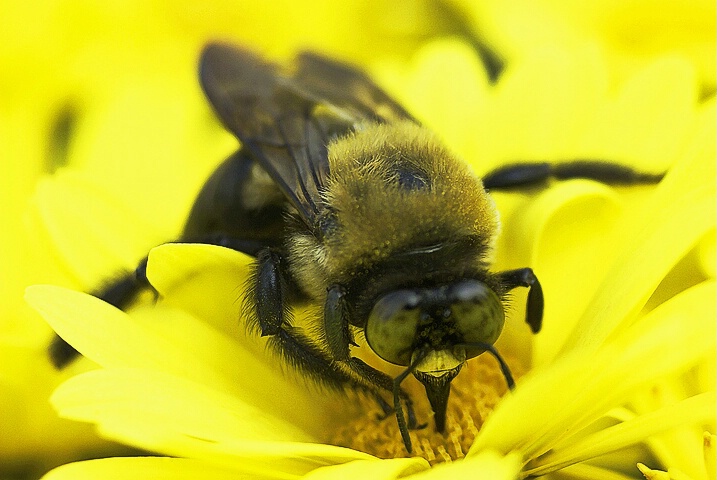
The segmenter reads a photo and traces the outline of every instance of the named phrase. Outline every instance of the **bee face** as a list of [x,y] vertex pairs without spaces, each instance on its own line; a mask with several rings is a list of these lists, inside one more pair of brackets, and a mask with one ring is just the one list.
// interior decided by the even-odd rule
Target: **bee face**
[[[377,301],[370,314],[365,329],[366,338],[369,345],[382,359],[394,364],[408,366],[415,360],[414,353],[422,351],[453,352],[455,358],[466,360],[485,351],[474,345],[482,343],[494,343],[502,331],[505,318],[503,306],[497,294],[484,283],[474,280],[465,280],[452,285],[435,288],[400,290],[386,294]],[[439,363],[435,370],[444,369]]]

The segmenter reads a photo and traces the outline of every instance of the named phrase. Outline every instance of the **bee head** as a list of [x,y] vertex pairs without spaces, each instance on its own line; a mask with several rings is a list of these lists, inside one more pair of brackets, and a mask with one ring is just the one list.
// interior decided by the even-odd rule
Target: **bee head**
[[441,432],[444,427],[446,410],[451,381],[456,377],[466,360],[482,353],[497,340],[503,328],[505,318],[503,306],[497,294],[485,284],[477,280],[467,279],[451,284],[437,287],[399,290],[388,293],[378,299],[369,316],[365,329],[366,341],[378,356],[391,363],[411,367],[414,375],[424,386],[435,415],[436,429]]

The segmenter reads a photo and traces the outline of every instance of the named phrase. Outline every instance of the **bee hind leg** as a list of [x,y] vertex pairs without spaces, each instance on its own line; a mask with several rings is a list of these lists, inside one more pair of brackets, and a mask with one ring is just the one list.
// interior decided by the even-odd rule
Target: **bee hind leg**
[[578,178],[592,179],[610,185],[629,185],[657,183],[664,177],[664,173],[657,173],[641,172],[625,165],[597,160],[575,160],[564,162],[553,163],[543,162],[534,162],[510,164],[494,170],[483,177],[484,187],[488,190],[508,190],[541,186],[545,184],[549,179],[564,180]]
[[[146,289],[154,290],[146,277],[147,260],[146,256],[139,264],[134,272],[127,273],[110,282],[105,286],[92,293],[92,295],[120,309],[124,309],[132,303],[140,292]],[[57,369],[61,369],[67,365],[80,354],[75,349],[59,336],[55,335],[48,349],[48,353],[52,363]]]
[[[121,310],[126,310],[142,291],[151,290],[158,298],[158,294],[147,278],[147,267],[148,257],[144,257],[134,271],[125,273],[109,281],[106,285],[91,293],[94,296]],[[237,239],[223,233],[210,233],[205,235],[190,237],[184,237],[173,243],[198,243],[215,245],[230,248],[253,256],[264,246],[260,241],[252,240]],[[81,354],[59,336],[55,335],[48,348],[48,355],[52,364],[58,369],[62,369]]]

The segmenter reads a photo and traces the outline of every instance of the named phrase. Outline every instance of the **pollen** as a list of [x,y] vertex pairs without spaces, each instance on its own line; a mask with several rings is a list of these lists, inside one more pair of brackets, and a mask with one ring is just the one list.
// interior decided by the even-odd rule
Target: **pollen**
[[[507,384],[495,359],[487,355],[482,355],[467,362],[460,373],[452,383],[444,433],[434,431],[433,415],[422,385],[412,378],[407,379],[402,385],[412,399],[420,428],[409,431],[414,451],[410,455],[406,450],[393,414],[385,415],[372,398],[362,398],[364,409],[354,418],[348,421],[333,434],[330,443],[362,451],[383,459],[419,456],[424,458],[432,465],[460,459],[465,456],[485,421],[508,390]],[[525,368],[513,358],[507,356],[506,360],[516,380],[524,374]]]

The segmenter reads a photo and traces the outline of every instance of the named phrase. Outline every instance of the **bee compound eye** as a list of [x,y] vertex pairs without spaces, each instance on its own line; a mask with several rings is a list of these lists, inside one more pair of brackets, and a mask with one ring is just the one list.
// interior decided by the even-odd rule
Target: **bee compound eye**
[[[493,344],[498,338],[503,328],[505,320],[505,313],[501,300],[493,290],[483,283],[475,280],[466,280],[452,286],[449,295],[452,304],[453,316],[456,328],[460,334],[464,343],[468,344],[475,343],[482,343]],[[483,349],[467,348],[467,357],[472,358],[482,353]]]
[[374,352],[383,359],[393,364],[409,366],[419,324],[421,313],[419,305],[421,298],[419,294],[410,290],[401,290],[384,295],[376,302],[369,316],[365,330],[366,340]]

